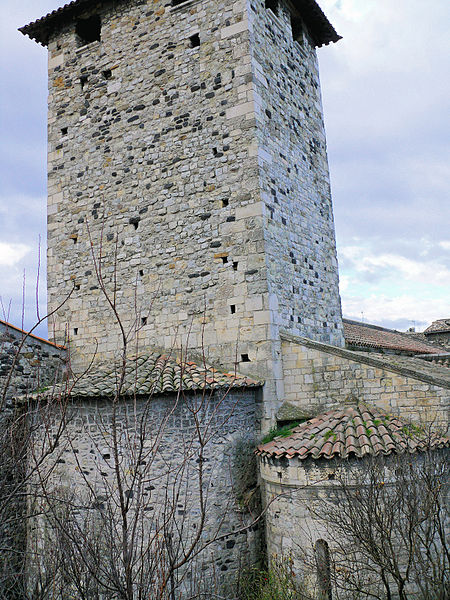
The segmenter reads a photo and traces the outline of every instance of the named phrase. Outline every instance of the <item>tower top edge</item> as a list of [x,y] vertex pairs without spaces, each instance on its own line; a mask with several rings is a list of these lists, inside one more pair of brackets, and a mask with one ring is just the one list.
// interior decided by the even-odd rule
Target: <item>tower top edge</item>
[[[73,0],[73,1],[20,28],[18,30],[43,46],[47,46],[52,33],[56,31],[63,25],[84,13],[93,9],[99,10],[105,7],[113,7],[119,3],[133,2],[130,0],[99,0],[93,4],[92,0]],[[318,4],[315,0],[292,0],[293,4],[302,14],[317,47],[337,42],[342,38],[336,31]]]

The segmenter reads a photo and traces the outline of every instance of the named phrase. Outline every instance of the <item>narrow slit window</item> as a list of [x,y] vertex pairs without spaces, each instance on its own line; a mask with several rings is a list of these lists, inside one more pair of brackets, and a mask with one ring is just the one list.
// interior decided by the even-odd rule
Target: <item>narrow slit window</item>
[[68,127],[65,127],[61,128],[61,134],[64,136],[68,134]]
[[238,262],[233,262],[233,270],[236,271],[238,270]]
[[228,258],[227,256],[223,256],[222,258],[221,256],[222,262],[223,264],[227,264],[228,262]]
[[73,331],[75,336],[78,335],[78,328],[74,328],[74,330]]
[[141,318],[141,322],[142,326],[148,325],[147,324],[147,319],[148,319],[146,316]]
[[137,230],[139,225],[140,219],[139,217],[133,217],[129,219],[129,223],[134,226],[134,229]]
[[198,33],[191,35],[189,39],[190,40],[190,44],[191,48],[199,47],[200,45],[200,38]]
[[226,207],[229,206],[229,200],[227,199],[223,199],[222,202],[222,207]]
[[101,20],[99,15],[92,15],[91,17],[84,19],[79,19],[76,24],[76,34],[78,39],[78,43],[79,47],[86,45],[95,41],[100,41],[101,37]]
[[144,275],[144,270],[140,269],[142,270],[139,270],[139,274],[142,278]]
[[236,305],[230,305],[230,310],[231,314],[235,314],[236,312]]
[[80,77],[80,81],[81,89],[85,89],[84,88],[88,81],[88,77],[87,75],[83,75]]
[[318,539],[315,545],[315,549],[318,585],[321,598],[325,600],[332,600],[331,576],[330,571],[330,555],[328,543],[322,539]]

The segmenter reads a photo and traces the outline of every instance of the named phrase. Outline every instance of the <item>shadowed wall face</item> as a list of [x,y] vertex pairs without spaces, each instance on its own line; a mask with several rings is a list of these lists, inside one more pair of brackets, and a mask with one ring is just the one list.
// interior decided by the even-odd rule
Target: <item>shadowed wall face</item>
[[[171,395],[124,400],[114,408],[108,399],[72,402],[67,411],[67,426],[59,440],[58,449],[39,469],[33,488],[40,517],[32,521],[29,543],[34,568],[30,579],[53,568],[55,575],[67,597],[76,584],[73,578],[76,565],[85,587],[94,579],[93,564],[100,567],[94,575],[111,586],[115,580],[125,581],[122,529],[124,521],[120,500],[119,481],[124,493],[130,546],[134,555],[133,580],[137,597],[157,597],[156,588],[168,572],[170,564],[181,563],[170,578],[176,598],[190,598],[201,589],[223,591],[230,597],[242,566],[252,564],[258,559],[259,533],[245,504],[245,494],[256,484],[255,429],[256,390],[239,391],[231,390],[227,393]],[[111,598],[100,585],[97,581],[100,597]],[[183,565],[183,560],[192,544],[195,550]],[[58,427],[59,419],[56,408],[54,426]]]

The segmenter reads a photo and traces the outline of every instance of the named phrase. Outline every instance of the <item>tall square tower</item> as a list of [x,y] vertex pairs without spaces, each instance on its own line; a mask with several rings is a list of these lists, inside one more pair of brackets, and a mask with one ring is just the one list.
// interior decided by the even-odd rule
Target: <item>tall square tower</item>
[[341,346],[343,338],[334,229],[316,49],[340,38],[314,0],[96,0],[76,0],[20,30],[49,49],[48,178],[48,310],[54,310],[74,288],[50,325],[51,339],[60,343],[69,332],[74,368],[80,367],[94,356],[105,358],[120,348],[120,332],[99,285],[91,254],[101,254],[102,283],[114,298],[126,331],[138,332],[140,349],[186,345],[223,367],[266,378],[265,394],[276,401],[283,398],[280,330]]

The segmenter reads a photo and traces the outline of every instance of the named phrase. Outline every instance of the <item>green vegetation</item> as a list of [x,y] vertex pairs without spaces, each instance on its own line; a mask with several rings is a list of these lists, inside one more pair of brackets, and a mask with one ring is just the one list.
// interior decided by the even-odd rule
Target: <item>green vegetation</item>
[[302,421],[295,421],[297,422],[290,423],[281,427],[274,427],[263,437],[262,442],[263,444],[267,443],[271,441],[276,437],[288,437],[291,433],[294,428],[301,424]]
[[297,581],[292,570],[292,558],[286,558],[280,559],[276,558],[272,561],[270,568],[266,570],[253,569],[246,572],[241,583],[241,591],[240,596],[241,600],[305,600],[310,597],[306,595],[302,585]]
[[337,440],[337,436],[335,432],[331,430],[330,430],[325,433],[324,438],[327,442],[331,437],[333,437],[333,441],[335,441]]

